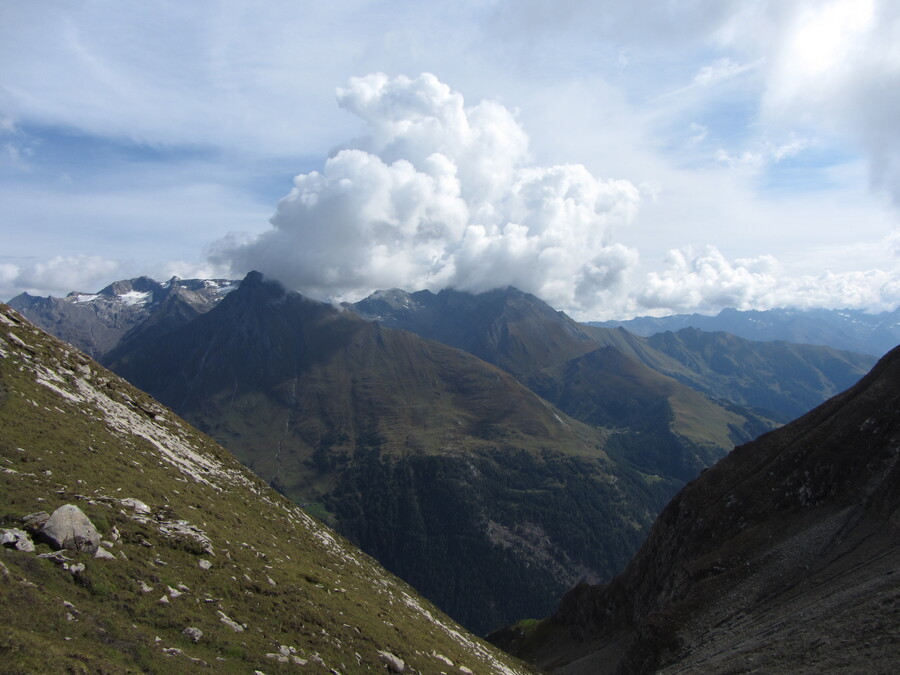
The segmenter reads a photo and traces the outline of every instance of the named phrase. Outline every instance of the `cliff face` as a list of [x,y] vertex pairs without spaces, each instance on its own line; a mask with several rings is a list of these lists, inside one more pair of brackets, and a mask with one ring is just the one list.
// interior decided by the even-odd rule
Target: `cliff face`
[[893,350],[855,386],[787,426],[739,448],[682,490],[659,516],[648,539],[622,575],[605,587],[578,586],[565,597],[556,614],[528,635],[513,629],[499,639],[548,670],[567,673],[596,672],[806,672],[865,669],[876,672],[898,662],[900,651],[896,637],[896,612],[900,610],[900,577],[895,574],[900,558],[900,350]]

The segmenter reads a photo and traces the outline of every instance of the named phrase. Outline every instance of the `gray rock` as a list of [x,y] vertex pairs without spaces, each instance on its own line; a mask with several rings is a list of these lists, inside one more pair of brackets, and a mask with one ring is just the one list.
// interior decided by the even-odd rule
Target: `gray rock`
[[89,519],[76,505],[68,504],[57,508],[46,522],[39,532],[39,537],[53,548],[57,550],[66,549],[96,553],[102,537]]
[[95,558],[106,559],[116,559],[114,555],[105,548],[99,547],[94,555]]
[[403,673],[405,670],[405,664],[403,660],[390,652],[384,651],[378,651],[378,656],[385,664],[390,672],[399,673]]
[[182,632],[182,634],[189,638],[192,642],[196,643],[200,641],[203,636],[203,632],[199,629],[195,627],[186,627]]
[[26,532],[17,528],[0,529],[0,542],[4,547],[14,549],[25,552],[34,552],[35,548],[32,541]]
[[49,518],[49,514],[44,511],[39,511],[25,516],[21,519],[24,529],[30,533],[35,534],[42,528]]

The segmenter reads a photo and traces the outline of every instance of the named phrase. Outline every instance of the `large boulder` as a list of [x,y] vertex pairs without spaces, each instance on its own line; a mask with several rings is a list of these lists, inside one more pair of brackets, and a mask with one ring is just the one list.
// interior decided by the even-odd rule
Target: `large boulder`
[[100,534],[87,516],[75,505],[67,504],[55,510],[41,529],[39,533],[40,539],[48,544],[55,550],[66,549],[95,553],[100,544],[101,538]]

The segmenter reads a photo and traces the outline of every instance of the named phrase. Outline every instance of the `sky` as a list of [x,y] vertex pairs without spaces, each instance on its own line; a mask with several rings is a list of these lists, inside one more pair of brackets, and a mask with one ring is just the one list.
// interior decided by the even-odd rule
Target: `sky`
[[124,3],[111,0],[0,2],[0,298],[97,290],[114,280],[138,276],[239,278],[254,268],[317,300],[355,300],[385,288],[483,291],[513,284],[581,320],[772,307],[894,309],[900,299],[900,4],[892,0],[464,0],[454,2],[336,0],[326,3],[301,0]]

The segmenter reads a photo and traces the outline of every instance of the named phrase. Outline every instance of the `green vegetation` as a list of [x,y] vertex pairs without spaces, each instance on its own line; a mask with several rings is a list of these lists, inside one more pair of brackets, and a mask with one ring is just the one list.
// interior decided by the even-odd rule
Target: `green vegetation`
[[[81,508],[102,532],[113,560],[66,550],[64,562],[37,556],[51,551],[43,543],[32,553],[0,548],[0,662],[5,672],[136,673],[244,672],[296,672],[298,660],[307,662],[303,672],[370,672],[384,667],[378,651],[394,653],[419,673],[445,668],[438,655],[478,672],[498,672],[502,663],[520,673],[528,669],[466,633],[374,561],[313,520],[238,463],[225,450],[191,428],[150,398],[73,350],[37,330],[0,305],[0,527],[20,527],[23,515],[72,503]],[[203,634],[196,642],[184,629],[197,628]]]

